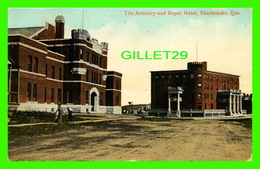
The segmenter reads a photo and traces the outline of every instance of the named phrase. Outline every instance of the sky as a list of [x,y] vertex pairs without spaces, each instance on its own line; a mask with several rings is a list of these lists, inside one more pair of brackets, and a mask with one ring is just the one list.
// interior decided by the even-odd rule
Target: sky
[[[146,104],[151,102],[151,82],[150,71],[171,70],[183,70],[187,69],[187,63],[195,61],[207,61],[208,70],[239,75],[240,75],[240,88],[243,93],[252,93],[252,8],[84,8],[37,8],[24,9],[22,8],[10,8],[8,11],[8,28],[20,27],[43,26],[47,22],[55,25],[55,17],[58,15],[63,15],[65,19],[65,38],[71,38],[71,29],[85,29],[90,33],[91,37],[96,39],[100,42],[106,42],[109,44],[108,55],[108,70],[113,70],[123,73],[122,84],[122,106],[131,102],[135,104]],[[120,54],[124,51],[139,51],[142,58],[146,50],[151,58],[153,51],[186,51],[188,55],[187,59],[179,59],[175,60],[162,58],[161,60],[151,60],[123,59]],[[227,15],[200,15],[202,11],[209,12],[227,13]],[[155,12],[156,16],[148,15],[136,15],[136,12]],[[169,11],[174,12],[181,12],[181,15],[168,15]],[[198,13],[196,15],[184,15],[188,12]],[[158,15],[158,12],[162,13],[167,15]],[[127,14],[133,13],[133,16]]]

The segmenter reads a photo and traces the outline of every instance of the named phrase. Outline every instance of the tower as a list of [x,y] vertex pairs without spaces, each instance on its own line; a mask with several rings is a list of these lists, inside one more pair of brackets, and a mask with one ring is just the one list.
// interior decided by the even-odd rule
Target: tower
[[55,38],[59,39],[63,39],[64,37],[64,22],[65,24],[64,17],[62,15],[58,15],[55,19],[56,27]]

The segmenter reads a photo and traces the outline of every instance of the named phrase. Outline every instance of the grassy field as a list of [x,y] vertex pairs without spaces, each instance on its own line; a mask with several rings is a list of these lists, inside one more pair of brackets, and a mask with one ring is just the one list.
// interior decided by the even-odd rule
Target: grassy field
[[[9,123],[8,136],[9,140],[19,139],[21,138],[25,138],[42,135],[45,134],[50,134],[57,133],[63,131],[75,129],[80,129],[82,125],[78,124],[70,123],[68,119],[68,115],[66,113],[64,114],[62,119],[63,123],[58,124],[54,123],[55,115],[54,113],[40,112],[15,112],[10,119]],[[99,119],[103,117],[102,115],[98,115],[82,114],[78,113],[73,115],[73,121],[90,121]],[[33,124],[31,123],[37,124],[39,125],[24,125],[24,126],[21,124]],[[20,125],[20,127],[14,126],[16,125]]]

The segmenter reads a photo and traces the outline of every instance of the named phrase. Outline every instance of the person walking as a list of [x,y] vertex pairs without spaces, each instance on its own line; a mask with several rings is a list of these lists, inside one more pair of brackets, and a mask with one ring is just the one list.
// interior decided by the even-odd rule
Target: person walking
[[58,105],[58,107],[55,113],[56,113],[55,122],[56,123],[62,123],[62,115],[63,111],[61,107],[61,102],[59,102]]
[[73,114],[72,116],[73,111],[72,108],[68,108],[68,119],[71,123],[73,120]]

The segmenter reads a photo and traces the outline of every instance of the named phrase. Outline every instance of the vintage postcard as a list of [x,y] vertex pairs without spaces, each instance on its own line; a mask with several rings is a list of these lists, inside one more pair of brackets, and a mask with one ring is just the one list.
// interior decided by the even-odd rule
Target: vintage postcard
[[8,8],[8,153],[9,161],[252,161],[252,8],[247,8]]

